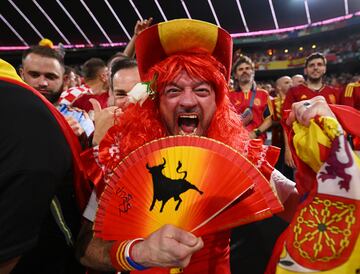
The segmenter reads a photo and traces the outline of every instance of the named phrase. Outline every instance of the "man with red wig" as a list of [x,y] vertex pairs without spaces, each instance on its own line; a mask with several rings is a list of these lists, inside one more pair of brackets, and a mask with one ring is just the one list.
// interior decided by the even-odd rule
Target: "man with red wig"
[[[240,117],[236,114],[228,98],[228,82],[230,71],[232,42],[229,34],[215,25],[195,20],[179,19],[155,25],[141,33],[136,42],[136,47],[139,71],[142,81],[150,83],[151,91],[143,93],[144,98],[135,91],[130,92],[130,98],[137,98],[138,103],[129,106],[117,120],[115,126],[110,129],[101,141],[99,154],[103,156],[99,163],[109,170],[132,151],[150,141],[170,135],[193,135],[206,136],[225,143],[238,151],[254,163],[262,163],[259,168],[266,178],[273,180],[280,198],[284,201],[295,192],[293,183],[288,181],[269,165],[272,149],[260,145],[249,148],[249,144],[253,144],[256,140],[249,140],[249,135],[242,125]],[[83,264],[92,268],[105,271],[114,271],[143,270],[148,273],[179,273],[170,267],[184,268],[184,273],[230,273],[229,256],[229,231],[219,232],[199,238],[188,232],[170,225],[165,225],[145,238],[125,241],[108,241],[94,237],[92,223],[95,219],[97,204],[96,195],[92,195],[87,208],[84,213],[85,220],[78,243],[78,257]],[[97,174],[92,165],[88,165],[91,175],[99,193],[104,187],[100,180],[102,174],[106,174],[102,168]],[[111,146],[112,152],[116,146],[116,156],[107,153]],[[317,115],[314,110],[311,115]]]

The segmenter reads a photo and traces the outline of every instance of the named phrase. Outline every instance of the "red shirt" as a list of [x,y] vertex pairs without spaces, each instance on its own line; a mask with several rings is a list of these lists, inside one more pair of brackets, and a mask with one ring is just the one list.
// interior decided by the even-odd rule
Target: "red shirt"
[[[269,94],[266,90],[257,88],[256,91],[254,100],[252,108],[253,119],[246,127],[247,131],[251,131],[254,129],[259,127],[263,122],[264,120],[264,113],[267,107],[271,105]],[[244,112],[246,108],[250,107],[251,96],[252,98],[252,92],[250,91],[245,92],[241,91],[233,91],[229,93],[229,97],[231,101],[235,107],[237,113],[240,114]],[[272,110],[271,106],[269,109]]]
[[282,111],[284,102],[284,98],[279,97],[281,96],[278,96],[271,98],[272,107],[273,111],[272,117],[273,121],[273,124],[271,128],[272,132],[272,145],[280,147],[284,147],[284,142],[283,129],[280,123],[280,122],[282,118]]
[[339,103],[340,99],[340,94],[339,90],[329,86],[323,86],[319,91],[315,91],[309,88],[305,85],[302,84],[300,85],[292,88],[287,92],[283,107],[283,111],[286,110],[291,109],[292,104],[300,101],[310,99],[312,98],[320,95],[324,97],[329,104],[334,104]]
[[360,80],[359,82],[353,83],[349,83],[346,88],[342,91],[340,102],[340,104],[347,105],[357,109],[360,110]]
[[108,100],[109,96],[108,92],[104,92],[100,94],[86,94],[80,95],[76,100],[75,99],[71,105],[73,107],[75,107],[87,111],[85,112],[90,112],[88,111],[93,110],[92,104],[90,103],[89,99],[93,98],[97,100],[100,104],[102,108],[106,108],[108,105]]

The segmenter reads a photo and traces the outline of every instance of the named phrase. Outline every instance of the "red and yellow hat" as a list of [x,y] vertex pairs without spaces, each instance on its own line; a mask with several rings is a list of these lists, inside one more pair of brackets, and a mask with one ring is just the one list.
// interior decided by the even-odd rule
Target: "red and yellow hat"
[[176,53],[190,51],[195,48],[199,48],[208,52],[216,58],[221,63],[226,67],[226,79],[229,80],[230,76],[232,60],[232,39],[229,33],[223,29],[213,24],[202,21],[190,19],[177,19],[165,22],[154,25],[140,33],[136,40],[135,46],[139,72],[142,80],[150,68],[167,57]]

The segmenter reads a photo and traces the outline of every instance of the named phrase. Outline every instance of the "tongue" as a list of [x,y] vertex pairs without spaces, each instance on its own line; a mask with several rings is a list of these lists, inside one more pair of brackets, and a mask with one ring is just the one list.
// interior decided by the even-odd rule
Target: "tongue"
[[180,126],[183,132],[186,133],[193,133],[196,127],[196,122],[194,120],[190,119],[181,119],[181,124]]

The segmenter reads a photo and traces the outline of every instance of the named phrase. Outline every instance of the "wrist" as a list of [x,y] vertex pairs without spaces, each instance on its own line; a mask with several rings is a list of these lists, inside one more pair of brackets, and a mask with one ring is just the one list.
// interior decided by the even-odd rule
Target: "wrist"
[[128,263],[136,270],[144,270],[148,268],[140,263],[142,263],[140,259],[139,260],[139,255],[141,254],[139,251],[139,243],[140,243],[145,240],[142,238],[138,238],[129,242],[125,249],[125,257]]
[[133,252],[133,247],[144,239],[141,238],[128,241],[120,241],[114,242],[114,243],[111,248],[109,253],[112,265],[115,270],[120,271],[121,271],[144,270],[148,268],[138,263],[134,260],[132,256]]
[[255,128],[253,131],[257,138],[258,137],[262,134],[262,132],[259,128]]

